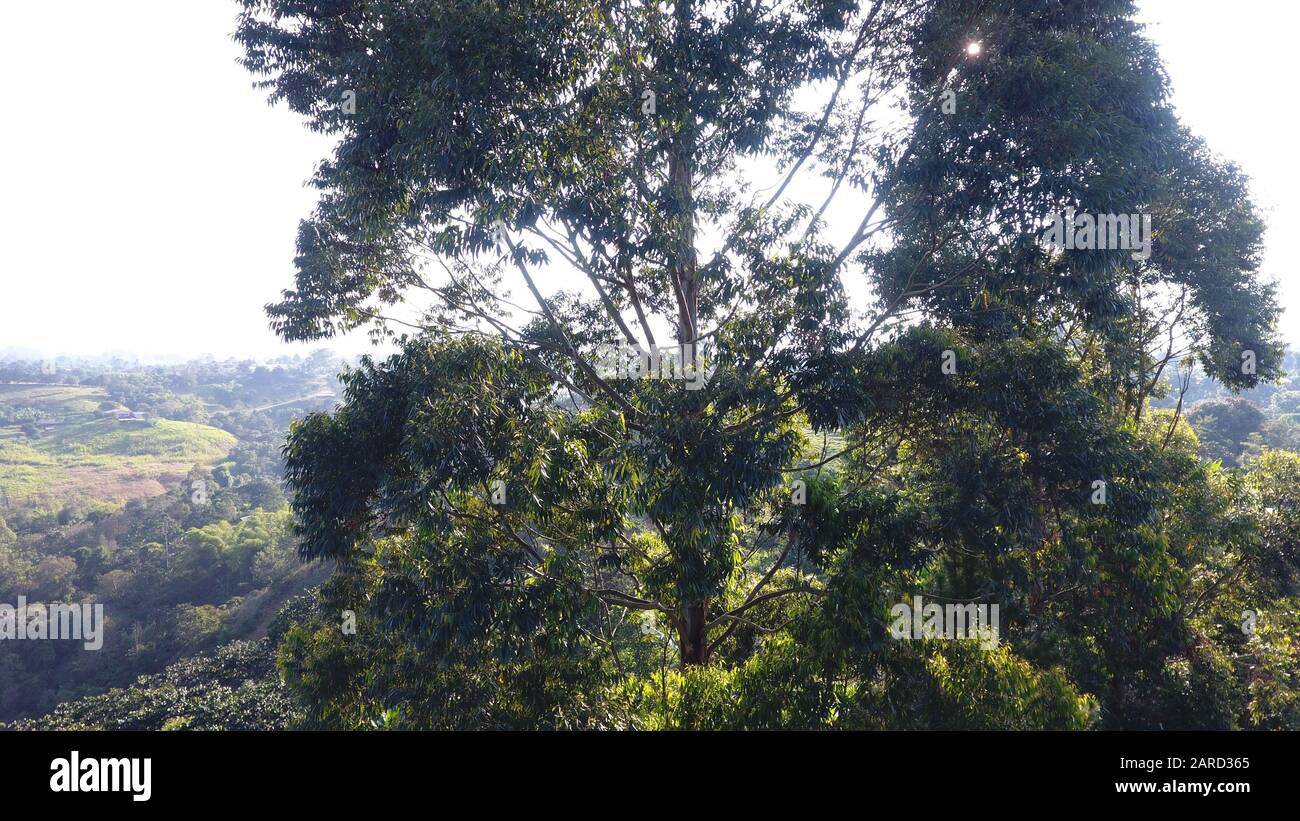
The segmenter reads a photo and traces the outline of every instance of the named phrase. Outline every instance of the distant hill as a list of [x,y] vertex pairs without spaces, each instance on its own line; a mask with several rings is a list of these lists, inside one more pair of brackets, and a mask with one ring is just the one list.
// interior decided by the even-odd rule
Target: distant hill
[[[0,408],[9,424],[0,426],[0,487],[5,491],[0,507],[37,505],[55,507],[68,500],[119,503],[160,494],[183,479],[195,465],[211,465],[225,458],[237,443],[236,437],[225,431],[202,424],[154,418],[118,419],[126,414],[101,388],[82,386],[0,384]],[[112,404],[117,410],[100,408]]]
[[0,384],[0,404],[16,408],[30,407],[51,415],[95,413],[98,405],[106,399],[103,389],[98,387],[54,384]]
[[292,518],[281,487],[283,438],[292,421],[333,405],[340,391],[335,375],[347,365],[326,352],[272,362],[198,360],[165,366],[116,361],[103,364],[63,359],[56,363],[0,360],[0,605],[19,601],[103,603],[107,617],[102,648],[89,652],[78,642],[5,642],[0,651],[0,723],[47,714],[45,726],[127,727],[145,729],[281,727],[293,717],[274,667],[274,617],[284,602],[329,576],[328,566],[299,564]]

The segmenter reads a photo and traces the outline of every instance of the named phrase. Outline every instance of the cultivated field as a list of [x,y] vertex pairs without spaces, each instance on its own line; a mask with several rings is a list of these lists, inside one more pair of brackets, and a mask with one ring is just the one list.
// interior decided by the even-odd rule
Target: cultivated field
[[39,408],[55,424],[32,438],[18,426],[0,427],[0,503],[54,507],[70,502],[121,502],[159,494],[184,478],[195,464],[211,464],[221,460],[237,441],[227,432],[204,425],[163,419],[125,423],[98,416],[96,409],[107,397],[94,387],[0,385],[0,404]]

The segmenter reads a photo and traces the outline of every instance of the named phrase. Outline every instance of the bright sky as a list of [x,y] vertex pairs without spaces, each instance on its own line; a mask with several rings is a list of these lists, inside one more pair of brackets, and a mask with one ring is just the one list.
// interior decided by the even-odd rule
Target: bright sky
[[[310,212],[315,196],[304,184],[330,145],[285,108],[270,108],[237,61],[239,50],[231,40],[236,6],[226,0],[129,0],[117,3],[80,1],[6,3],[0,13],[0,76],[5,77],[0,152],[0,348],[31,356],[94,355],[116,352],[153,355],[275,356],[318,346],[282,344],[269,330],[262,307],[292,283],[292,254],[297,221]],[[1254,179],[1257,198],[1272,223],[1265,272],[1278,280],[1291,321],[1282,323],[1285,338],[1300,346],[1300,260],[1286,227],[1300,223],[1293,101],[1288,92],[1298,11],[1285,0],[1234,0],[1228,14],[1220,0],[1141,0],[1142,17],[1162,50],[1182,117],[1219,152],[1237,161]],[[368,344],[362,337],[327,344],[345,353],[361,352]]]

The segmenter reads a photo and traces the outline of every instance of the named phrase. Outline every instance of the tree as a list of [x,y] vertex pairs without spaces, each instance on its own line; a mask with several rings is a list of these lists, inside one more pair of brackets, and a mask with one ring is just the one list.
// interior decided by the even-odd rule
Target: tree
[[1264,415],[1255,404],[1245,399],[1232,398],[1224,400],[1207,400],[1196,404],[1188,413],[1188,420],[1201,438],[1204,450],[1209,457],[1222,460],[1226,464],[1236,466],[1252,435],[1260,431],[1265,421]]
[[40,561],[32,571],[32,578],[35,584],[35,593],[49,600],[56,600],[65,597],[71,589],[73,577],[76,571],[75,559],[65,556],[51,556]]
[[[840,715],[910,727],[900,692],[879,692],[880,681],[924,678],[933,689],[934,720],[982,727],[1013,722],[1014,706],[982,719],[958,709],[953,668],[1035,690],[1041,726],[1084,726],[1099,697],[1106,720],[1119,725],[1142,716],[1122,681],[1186,650],[1173,601],[1185,589],[1162,518],[1178,482],[1204,482],[1179,440],[1179,415],[1141,416],[1174,358],[1194,358],[1223,383],[1242,388],[1277,375],[1276,303],[1258,272],[1261,225],[1238,170],[1214,158],[1171,112],[1161,63],[1123,0],[1081,3],[799,0],[793,3],[452,2],[244,0],[237,38],[262,86],[340,142],[314,179],[322,201],[298,231],[296,284],[267,312],[284,339],[319,339],[362,326],[400,343],[402,353],[348,373],[344,405],[294,426],[285,453],[306,558],[340,561],[330,606],[370,610],[373,645],[389,650],[372,671],[325,617],[286,650],[296,681],[326,682],[316,712],[344,722],[399,701],[418,724],[442,706],[501,723],[638,722],[658,708],[666,724],[821,725]],[[1000,654],[907,648],[887,637],[889,605],[916,590],[1004,604],[1019,620]],[[1054,214],[1104,217],[1150,215],[1146,247],[1045,242]]]

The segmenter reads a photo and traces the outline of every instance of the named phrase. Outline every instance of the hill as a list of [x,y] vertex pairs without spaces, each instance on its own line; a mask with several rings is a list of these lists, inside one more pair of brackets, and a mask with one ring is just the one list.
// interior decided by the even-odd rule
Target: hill
[[123,420],[98,409],[111,402],[103,389],[83,386],[60,386],[0,385],[0,416],[7,414],[12,423],[0,428],[0,488],[4,488],[7,505],[35,505],[57,507],[66,501],[119,503],[161,494],[165,488],[182,480],[194,465],[211,465],[223,459],[238,442],[229,432],[201,424],[163,419]]

